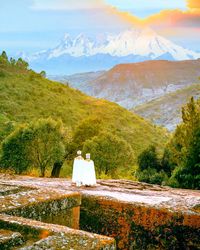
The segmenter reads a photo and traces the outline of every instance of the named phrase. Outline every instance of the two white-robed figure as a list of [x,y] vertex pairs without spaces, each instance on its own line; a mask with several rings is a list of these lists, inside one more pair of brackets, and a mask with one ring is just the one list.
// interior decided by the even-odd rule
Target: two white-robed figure
[[85,185],[86,186],[92,186],[96,185],[96,177],[94,163],[90,158],[90,153],[86,154],[86,159],[85,161],[81,155],[81,151],[78,151],[77,154],[78,155],[74,160],[73,166],[72,181],[74,184],[75,182],[77,186]]

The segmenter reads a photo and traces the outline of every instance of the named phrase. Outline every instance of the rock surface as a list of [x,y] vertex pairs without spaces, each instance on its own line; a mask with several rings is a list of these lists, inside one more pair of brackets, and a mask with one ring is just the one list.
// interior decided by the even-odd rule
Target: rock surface
[[[42,178],[37,178],[25,176],[18,176],[0,175],[0,185],[13,185],[14,187],[27,188],[27,192],[21,192],[0,197],[1,201],[1,211],[8,214],[0,214],[0,227],[5,226],[11,230],[18,228],[19,233],[24,232],[24,227],[30,232],[34,231],[38,239],[21,249],[48,249],[52,245],[58,250],[62,244],[65,249],[69,249],[70,241],[74,249],[115,249],[115,245],[112,238],[115,238],[117,245],[117,249],[198,249],[200,246],[200,191],[177,189],[155,185],[124,180],[98,180],[96,187],[77,187],[71,184],[71,180],[64,179]],[[40,199],[42,210],[47,212],[50,217],[52,211],[45,200],[51,200],[52,207],[56,208],[56,214],[62,214],[62,210],[59,210],[58,204],[55,205],[55,199],[57,199],[62,208],[62,199],[73,195],[77,196],[81,194],[80,229],[85,231],[77,230],[55,224],[61,224],[62,219],[52,224],[48,224],[40,218],[29,216],[35,203],[34,199]],[[79,217],[79,212],[77,209],[71,216]],[[20,198],[27,195],[28,199],[21,202]],[[20,210],[22,205],[25,210]],[[39,214],[36,208],[35,214]],[[78,237],[81,241],[76,241]]]
[[[78,231],[79,225],[81,198],[80,193],[74,190],[66,190],[65,187],[57,186],[55,180],[52,186],[47,185],[48,181],[43,183],[43,179],[37,179],[25,177],[18,177],[5,176],[0,175],[0,183],[2,190],[0,197],[0,229],[2,229],[2,241],[4,238],[4,242],[0,242],[4,249],[71,249],[77,250],[81,249],[85,250],[88,249],[95,250],[102,249],[115,250],[115,244],[114,239],[105,236],[97,235],[79,230]],[[12,231],[16,232],[17,235],[22,235],[24,242],[19,247],[17,241],[11,241],[13,236]],[[10,238],[5,236],[5,229],[10,230]]]
[[0,183],[23,187],[35,188],[39,188],[49,190],[49,192],[55,192],[55,196],[58,192],[63,195],[72,192],[78,192],[84,195],[102,196],[110,199],[122,201],[132,203],[136,203],[154,207],[162,207],[167,208],[173,211],[192,212],[194,206],[200,205],[200,191],[193,190],[175,189],[168,187],[162,187],[157,185],[153,185],[145,183],[136,182],[125,180],[99,180],[96,187],[77,187],[72,185],[71,181],[63,178],[56,179],[52,178],[38,178],[26,176],[16,176],[12,177],[4,175],[0,175]]

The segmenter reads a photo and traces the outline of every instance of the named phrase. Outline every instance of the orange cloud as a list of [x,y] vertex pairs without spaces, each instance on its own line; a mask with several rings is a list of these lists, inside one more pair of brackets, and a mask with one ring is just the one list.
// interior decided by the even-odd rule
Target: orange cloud
[[200,0],[188,0],[188,4],[191,6],[196,6],[196,8],[191,8],[186,11],[182,11],[177,9],[175,10],[165,10],[158,13],[142,19],[137,17],[132,14],[128,12],[124,12],[114,7],[110,9],[111,12],[119,17],[122,21],[135,25],[143,26],[147,25],[158,26],[165,26],[169,27],[170,26],[191,27],[199,27],[200,25],[200,7],[198,10],[197,6],[200,6]]
[[187,4],[188,8],[193,9],[200,9],[200,1],[198,0],[187,0]]

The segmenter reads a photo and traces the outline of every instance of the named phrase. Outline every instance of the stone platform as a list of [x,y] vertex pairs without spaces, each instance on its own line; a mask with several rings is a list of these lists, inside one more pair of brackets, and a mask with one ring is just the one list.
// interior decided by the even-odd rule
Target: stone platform
[[[57,249],[70,249],[70,243],[73,249],[115,249],[114,237],[117,244],[117,249],[200,249],[200,191],[177,189],[124,180],[104,180],[98,181],[96,187],[77,187],[73,186],[70,180],[62,179],[38,178],[23,176],[18,176],[0,175],[0,214],[0,228],[18,232],[24,235],[24,227],[28,232],[37,229],[32,235],[36,235],[36,239],[33,243],[32,236],[27,239],[27,245],[20,249],[49,249],[52,244]],[[80,213],[80,223],[79,220],[79,211]],[[4,191],[1,187],[5,187]],[[79,226],[81,230],[77,230]],[[42,235],[46,236],[41,238]]]

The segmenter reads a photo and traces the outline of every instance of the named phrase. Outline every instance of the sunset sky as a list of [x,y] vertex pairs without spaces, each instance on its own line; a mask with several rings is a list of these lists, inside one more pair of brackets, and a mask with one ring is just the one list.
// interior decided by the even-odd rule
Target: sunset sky
[[160,34],[173,41],[183,46],[191,49],[200,51],[200,0],[104,0],[12,0],[1,0],[0,17],[0,46],[1,50],[5,49],[11,54],[21,51],[31,52],[43,49],[47,49],[56,45],[66,32],[73,36],[77,35],[81,32],[85,33],[90,36],[95,36],[102,33],[108,32],[115,33],[132,27],[143,26],[150,26]]

